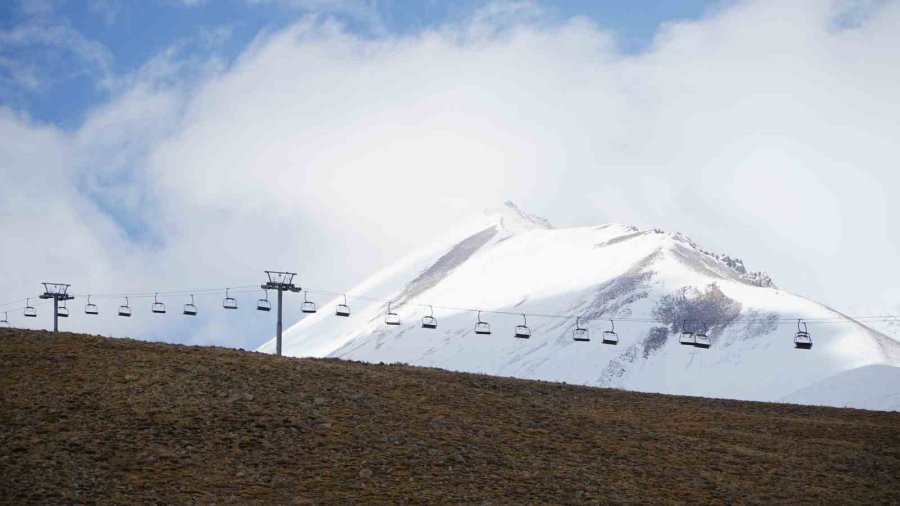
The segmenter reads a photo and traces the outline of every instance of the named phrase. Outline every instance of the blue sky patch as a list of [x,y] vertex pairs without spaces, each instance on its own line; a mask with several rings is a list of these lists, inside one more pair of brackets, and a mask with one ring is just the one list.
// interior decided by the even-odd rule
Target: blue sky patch
[[[86,112],[115,94],[123,77],[135,72],[158,55],[173,47],[189,47],[193,57],[204,59],[215,56],[227,65],[260,33],[277,30],[306,15],[318,13],[340,19],[352,32],[373,35],[414,33],[464,19],[483,6],[486,2],[467,0],[456,2],[419,2],[390,0],[371,2],[203,1],[167,0],[146,1],[88,0],[61,2],[49,0],[24,0],[0,5],[0,102],[3,106],[26,113],[33,118],[72,131],[83,122]],[[575,16],[586,16],[616,34],[619,50],[625,53],[640,52],[648,47],[661,24],[674,20],[698,18],[715,6],[716,2],[701,0],[678,2],[647,0],[631,2],[569,0],[561,2],[547,2],[539,7],[562,20]]]

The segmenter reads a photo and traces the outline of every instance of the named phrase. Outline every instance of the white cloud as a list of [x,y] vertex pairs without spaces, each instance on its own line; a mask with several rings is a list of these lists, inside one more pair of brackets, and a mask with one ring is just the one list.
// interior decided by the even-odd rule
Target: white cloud
[[0,30],[0,78],[16,88],[31,92],[39,91],[51,83],[57,82],[79,76],[88,76],[101,87],[108,87],[111,83],[113,58],[108,49],[101,44],[85,37],[67,23],[54,21],[42,14],[25,21],[6,30]]
[[19,0],[15,2],[17,8],[23,13],[27,15],[42,15],[49,14],[56,10],[61,0]]
[[[127,90],[90,116],[78,132],[69,135],[5,114],[2,175],[40,165],[43,176],[11,178],[19,198],[6,203],[0,233],[19,240],[3,244],[2,293],[24,291],[46,272],[85,286],[115,291],[254,283],[265,268],[298,268],[306,285],[342,289],[458,220],[460,214],[508,198],[561,224],[620,221],[684,232],[706,247],[743,257],[751,268],[769,269],[780,286],[838,306],[865,299],[877,307],[900,299],[900,288],[885,277],[900,254],[900,240],[888,228],[900,215],[900,206],[890,193],[897,185],[900,103],[897,99],[900,6],[896,3],[865,7],[865,15],[846,23],[847,2],[741,2],[699,21],[666,25],[648,52],[627,57],[616,52],[613,38],[587,19],[575,18],[559,23],[532,7],[491,6],[468,21],[412,35],[355,36],[333,21],[307,18],[283,31],[260,36],[229,70],[214,69],[202,82],[132,78]],[[258,320],[207,323],[197,339],[219,338],[251,346],[269,336]],[[85,194],[147,225],[153,239],[127,240]],[[51,254],[36,246],[57,235],[72,246],[70,255]],[[55,212],[31,206],[36,194],[54,202]]]
[[269,6],[284,10],[305,13],[315,13],[344,16],[365,23],[368,28],[379,32],[384,29],[376,0],[245,0],[250,6]]
[[114,25],[123,7],[121,0],[89,0],[88,7],[91,13],[102,19],[107,26],[110,26]]

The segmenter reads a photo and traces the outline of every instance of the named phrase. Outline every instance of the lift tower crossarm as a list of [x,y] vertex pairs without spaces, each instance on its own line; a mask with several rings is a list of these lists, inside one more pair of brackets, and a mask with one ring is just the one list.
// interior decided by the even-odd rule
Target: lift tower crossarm
[[282,356],[282,296],[283,292],[287,291],[296,293],[301,291],[302,288],[293,284],[293,278],[297,275],[296,273],[275,271],[265,271],[268,281],[260,287],[265,290],[276,290],[278,293],[277,303],[278,302],[276,334],[276,355]]
[[53,331],[58,333],[58,309],[59,301],[65,301],[74,299],[74,296],[68,294],[69,284],[43,282],[45,292],[38,297],[41,299],[53,299],[54,303],[53,320]]

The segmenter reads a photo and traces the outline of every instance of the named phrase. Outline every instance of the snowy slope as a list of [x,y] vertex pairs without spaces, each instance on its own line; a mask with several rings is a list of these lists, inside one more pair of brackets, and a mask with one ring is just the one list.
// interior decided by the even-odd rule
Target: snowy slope
[[887,365],[868,365],[834,375],[782,398],[782,402],[811,405],[824,405],[886,411],[900,411],[900,368]]
[[[879,332],[895,340],[900,341],[900,317],[895,317],[878,321],[873,321],[867,325]],[[900,305],[889,306],[885,305],[880,307],[874,308],[869,307],[863,308],[852,307],[850,310],[851,314],[880,316],[887,315],[896,315],[900,314]]]
[[[397,328],[384,325],[385,303],[350,297],[351,318],[334,317],[336,300],[321,305],[319,313],[306,318],[285,332],[284,352],[296,356],[329,356],[377,362],[400,362],[465,371],[657,392],[758,400],[775,400],[835,374],[871,364],[900,364],[900,344],[826,307],[776,288],[765,274],[746,272],[740,261],[706,252],[683,236],[617,224],[554,230],[545,220],[529,215],[509,203],[498,209],[488,211],[382,271],[348,293],[359,296],[393,300],[403,324]],[[593,338],[588,344],[571,340],[575,318],[531,317],[528,321],[534,336],[528,340],[512,338],[513,328],[522,321],[522,316],[486,314],[482,318],[492,323],[493,336],[477,336],[471,331],[477,316],[466,308],[551,315],[581,315]],[[815,344],[811,351],[793,350],[793,327],[774,320],[801,316],[808,318],[841,318],[840,323],[809,325]],[[714,346],[706,350],[678,345],[676,334],[684,318],[695,331],[702,320],[721,322],[709,328]],[[615,318],[636,320],[665,319],[667,323],[619,321],[615,324],[621,340],[618,346],[601,345],[599,336]],[[429,304],[460,309],[434,309],[440,325],[437,330],[420,329],[419,323]],[[259,350],[272,353],[275,344],[270,341]]]

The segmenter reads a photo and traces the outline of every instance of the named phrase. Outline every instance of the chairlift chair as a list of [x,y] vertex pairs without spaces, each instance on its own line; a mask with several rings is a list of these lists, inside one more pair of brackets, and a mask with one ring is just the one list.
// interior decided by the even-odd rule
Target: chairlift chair
[[478,318],[474,328],[475,334],[482,335],[491,335],[491,330],[489,322],[482,321],[480,317],[482,311],[478,311]]
[[184,305],[183,310],[183,315],[196,316],[198,312],[197,306],[194,303],[194,296],[192,293],[190,303]]
[[703,329],[701,332],[694,334],[695,341],[694,346],[698,348],[706,349],[710,348],[711,344],[711,340],[707,334],[707,326],[705,322],[703,322]]
[[335,312],[336,316],[345,317],[349,317],[351,313],[349,306],[347,304],[347,299],[345,293],[343,296],[343,303],[336,306]]
[[[807,324],[801,320],[798,320],[798,329],[795,335],[794,340],[795,348],[800,349],[811,349],[813,344],[810,335],[808,331]],[[802,330],[800,329],[802,324]]]
[[682,330],[681,334],[679,338],[679,342],[681,345],[694,346],[696,342],[693,332],[687,332],[686,321],[683,321]]
[[124,317],[131,317],[132,314],[132,310],[129,305],[128,297],[125,297],[125,305],[119,306],[118,311],[118,315]]
[[589,330],[580,326],[580,322],[578,317],[576,317],[576,327],[573,331],[573,341],[586,342],[590,341]]
[[602,340],[603,344],[613,345],[617,345],[619,341],[619,337],[615,331],[614,324],[614,320],[609,320],[611,325],[610,330],[603,331]]
[[32,318],[37,316],[36,308],[30,305],[30,299],[26,299],[26,306],[23,313],[25,317],[32,317]]
[[422,322],[421,327],[427,329],[437,329],[437,321],[433,314],[433,307],[429,306],[431,314],[422,318]]
[[237,300],[229,296],[229,288],[226,288],[226,295],[223,301],[223,308],[228,309],[234,310],[238,309]]
[[391,302],[388,302],[388,308],[387,313],[385,317],[385,324],[395,326],[400,325],[400,319],[398,314],[391,311]]
[[87,303],[84,310],[85,314],[90,315],[98,315],[99,311],[98,306],[90,301],[91,296],[88,295]]
[[57,309],[57,316],[63,318],[68,318],[69,316],[69,311],[67,307],[66,306],[66,302],[62,300],[62,305],[58,306]]
[[531,337],[531,330],[527,325],[527,321],[526,316],[522,313],[523,319],[523,325],[516,326],[515,330],[514,337],[518,338],[527,339]]
[[262,311],[267,311],[265,312],[271,311],[271,304],[268,298],[268,290],[264,290],[265,294],[264,298],[257,301],[257,310]]
[[152,305],[151,309],[153,313],[162,314],[166,314],[166,309],[165,304],[158,300],[158,293],[156,293],[154,297],[154,302]]
[[308,291],[304,291],[304,301],[301,307],[301,312],[310,314],[318,312],[316,306],[314,302],[308,300],[307,295]]
[[11,326],[9,322],[8,321],[8,314],[4,311],[4,316],[2,320],[0,320],[0,328],[10,328]]

